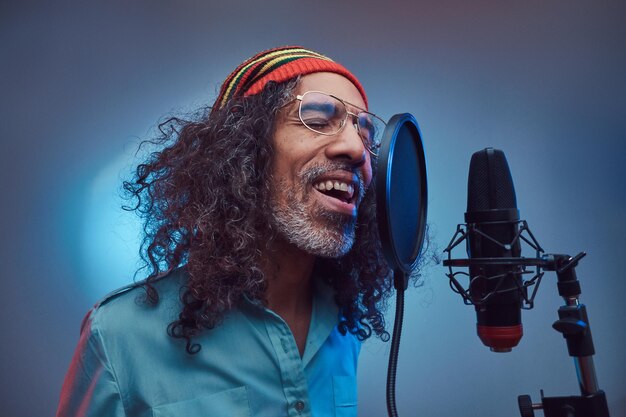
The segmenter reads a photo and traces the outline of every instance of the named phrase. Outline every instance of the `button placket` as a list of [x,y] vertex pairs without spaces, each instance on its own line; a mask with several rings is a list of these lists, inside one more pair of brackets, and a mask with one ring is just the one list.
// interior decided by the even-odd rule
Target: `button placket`
[[265,322],[267,331],[274,348],[281,374],[288,413],[289,417],[310,417],[310,406],[307,405],[308,399],[308,392],[306,378],[301,358],[291,332],[284,320],[271,311],[267,311],[272,317],[266,318]]

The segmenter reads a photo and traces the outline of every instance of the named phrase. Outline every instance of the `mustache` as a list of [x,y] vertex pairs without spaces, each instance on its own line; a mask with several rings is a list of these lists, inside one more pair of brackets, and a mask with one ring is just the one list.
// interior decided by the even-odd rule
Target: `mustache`
[[356,174],[358,187],[356,201],[357,205],[361,202],[365,195],[366,189],[362,172],[358,168],[360,167],[347,162],[339,161],[331,161],[323,163],[317,164],[308,168],[300,173],[300,177],[302,181],[302,185],[313,183],[313,181],[322,175],[333,171],[342,170]]

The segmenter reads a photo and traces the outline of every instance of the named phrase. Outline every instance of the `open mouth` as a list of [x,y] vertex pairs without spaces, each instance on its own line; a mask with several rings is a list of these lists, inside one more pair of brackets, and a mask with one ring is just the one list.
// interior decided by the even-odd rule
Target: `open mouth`
[[349,183],[337,180],[322,180],[313,184],[313,187],[321,193],[335,199],[347,204],[351,204],[355,202],[355,186]]

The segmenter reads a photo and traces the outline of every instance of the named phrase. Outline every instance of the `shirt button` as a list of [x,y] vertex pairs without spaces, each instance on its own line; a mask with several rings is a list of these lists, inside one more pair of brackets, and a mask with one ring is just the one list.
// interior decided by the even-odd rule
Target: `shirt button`
[[305,406],[305,403],[302,401],[300,400],[295,403],[295,408],[298,413],[300,413],[304,410]]
[[289,346],[288,345],[288,341],[285,339],[281,339],[281,344],[283,349],[286,354],[288,351]]

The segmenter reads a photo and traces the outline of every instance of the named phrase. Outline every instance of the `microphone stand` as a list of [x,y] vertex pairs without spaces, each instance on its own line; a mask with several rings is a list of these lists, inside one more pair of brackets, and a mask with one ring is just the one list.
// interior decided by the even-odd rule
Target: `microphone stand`
[[562,334],[566,341],[569,354],[574,359],[581,395],[577,396],[551,397],[545,397],[541,389],[541,403],[532,403],[529,395],[518,395],[518,403],[522,417],[533,417],[535,409],[542,409],[545,417],[610,417],[605,393],[598,388],[595,369],[592,356],[595,352],[585,304],[578,303],[581,290],[575,269],[579,261],[586,255],[583,251],[573,258],[568,255],[547,255],[542,258],[547,261],[540,266],[545,270],[556,271],[558,292],[566,303],[558,309],[559,319],[553,324],[553,328]]

